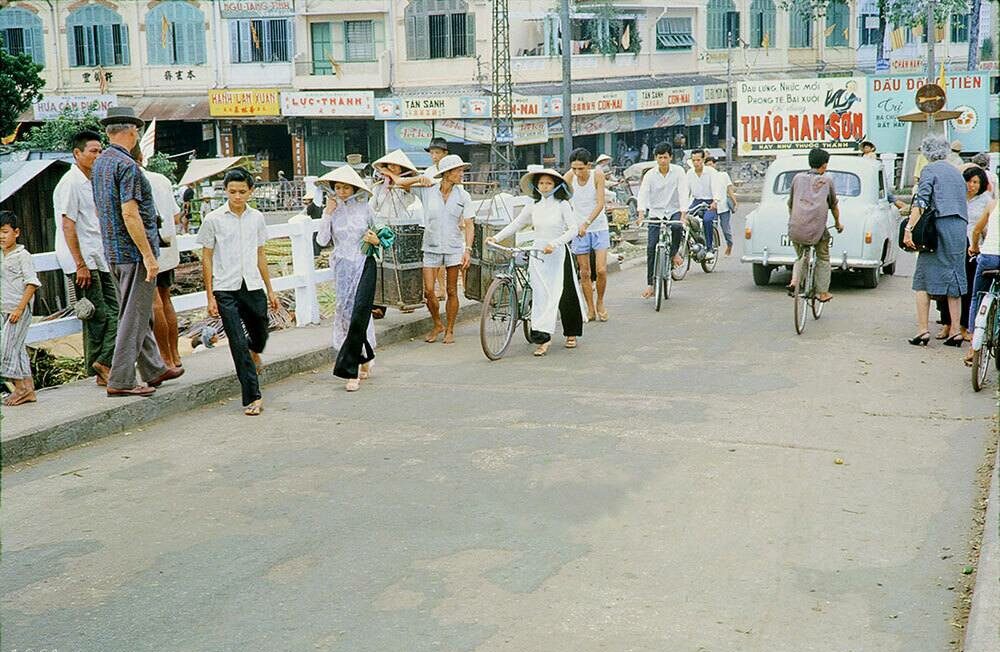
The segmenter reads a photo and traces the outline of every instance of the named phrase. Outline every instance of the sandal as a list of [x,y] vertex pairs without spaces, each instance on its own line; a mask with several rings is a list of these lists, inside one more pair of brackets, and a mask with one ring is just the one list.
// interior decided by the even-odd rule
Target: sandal
[[370,378],[372,374],[371,370],[363,368],[359,370],[359,377],[358,375],[359,380],[366,380]]
[[577,346],[577,341],[575,335],[567,338],[564,346],[568,349],[575,349]]
[[244,412],[245,416],[258,416],[262,413],[263,409],[262,400],[258,400],[245,407]]
[[536,357],[541,357],[546,355],[548,349],[551,343],[547,342],[546,343],[540,344],[532,354]]
[[607,322],[608,320],[608,313],[605,309],[604,311],[598,311],[597,313],[598,319],[602,322]]
[[345,390],[349,392],[354,392],[360,390],[360,380],[357,378],[353,378],[346,381]]

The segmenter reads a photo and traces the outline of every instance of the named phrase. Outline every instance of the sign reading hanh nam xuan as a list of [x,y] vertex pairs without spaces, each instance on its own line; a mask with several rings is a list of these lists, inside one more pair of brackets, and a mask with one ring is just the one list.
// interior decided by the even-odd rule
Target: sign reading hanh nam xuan
[[832,151],[857,151],[866,134],[865,115],[865,83],[849,76],[816,79],[764,80],[740,82],[738,90],[738,132],[739,151],[741,155],[765,155],[780,151],[807,151],[817,146]]

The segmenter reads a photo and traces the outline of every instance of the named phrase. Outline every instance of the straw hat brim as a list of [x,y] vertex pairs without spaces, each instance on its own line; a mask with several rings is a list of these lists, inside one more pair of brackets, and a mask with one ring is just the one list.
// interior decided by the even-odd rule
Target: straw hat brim
[[453,170],[457,169],[461,169],[465,170],[470,168],[472,164],[467,162],[463,162],[463,163],[450,166],[440,170],[434,175],[436,179],[437,178],[441,177],[446,173]]
[[551,177],[556,180],[557,184],[561,182],[566,192],[568,198],[572,196],[572,189],[570,185],[566,183],[562,174],[551,168],[546,168],[539,170],[533,170],[526,173],[521,177],[520,186],[522,193],[529,196],[533,196],[535,192],[535,179],[537,176],[546,175]]
[[404,171],[403,176],[409,176],[419,174],[419,171],[413,163],[409,159],[403,151],[399,150],[395,150],[378,159],[372,163],[372,167],[381,171],[386,164],[394,164],[400,166]]
[[332,189],[334,183],[343,183],[354,187],[356,190],[371,194],[371,192],[364,183],[363,180],[351,166],[344,166],[327,173],[315,181],[316,185],[326,188]]

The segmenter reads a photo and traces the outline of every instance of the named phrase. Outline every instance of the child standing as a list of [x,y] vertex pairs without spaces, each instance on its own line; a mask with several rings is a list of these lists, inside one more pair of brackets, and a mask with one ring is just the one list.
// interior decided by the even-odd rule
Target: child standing
[[268,304],[273,309],[278,309],[278,300],[271,286],[264,247],[267,241],[266,224],[261,212],[247,204],[253,190],[254,180],[247,171],[237,168],[227,172],[224,178],[224,190],[229,200],[206,216],[196,238],[202,246],[203,277],[207,296],[209,316],[221,318],[242,390],[244,413],[248,416],[257,416],[263,411],[258,375],[261,370],[260,356],[268,338]]
[[3,404],[8,407],[36,401],[31,369],[25,343],[30,322],[35,291],[41,284],[34,269],[31,254],[17,242],[20,232],[16,215],[10,211],[0,211],[0,266],[2,270],[2,286],[0,300],[2,304],[2,362],[0,366],[0,374],[14,383],[14,392]]
[[369,377],[375,354],[375,332],[372,314],[375,293],[377,270],[376,260],[383,246],[391,246],[395,235],[387,226],[375,224],[376,215],[368,200],[369,191],[360,177],[350,166],[343,166],[319,179],[317,184],[334,192],[328,198],[317,236],[317,243],[321,246],[334,245],[330,257],[330,266],[334,271],[336,290],[336,306],[333,329],[333,345],[337,353],[334,375],[346,379],[346,390],[352,392],[360,389],[360,381]]

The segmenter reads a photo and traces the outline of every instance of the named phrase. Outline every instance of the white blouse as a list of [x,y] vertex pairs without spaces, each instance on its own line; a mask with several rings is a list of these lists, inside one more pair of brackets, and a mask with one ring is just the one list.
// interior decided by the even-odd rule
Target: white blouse
[[560,201],[551,196],[539,200],[526,206],[512,222],[494,236],[495,240],[500,241],[508,238],[529,225],[534,229],[536,248],[544,248],[547,244],[556,247],[568,244],[577,233],[579,228],[570,203],[564,200]]

